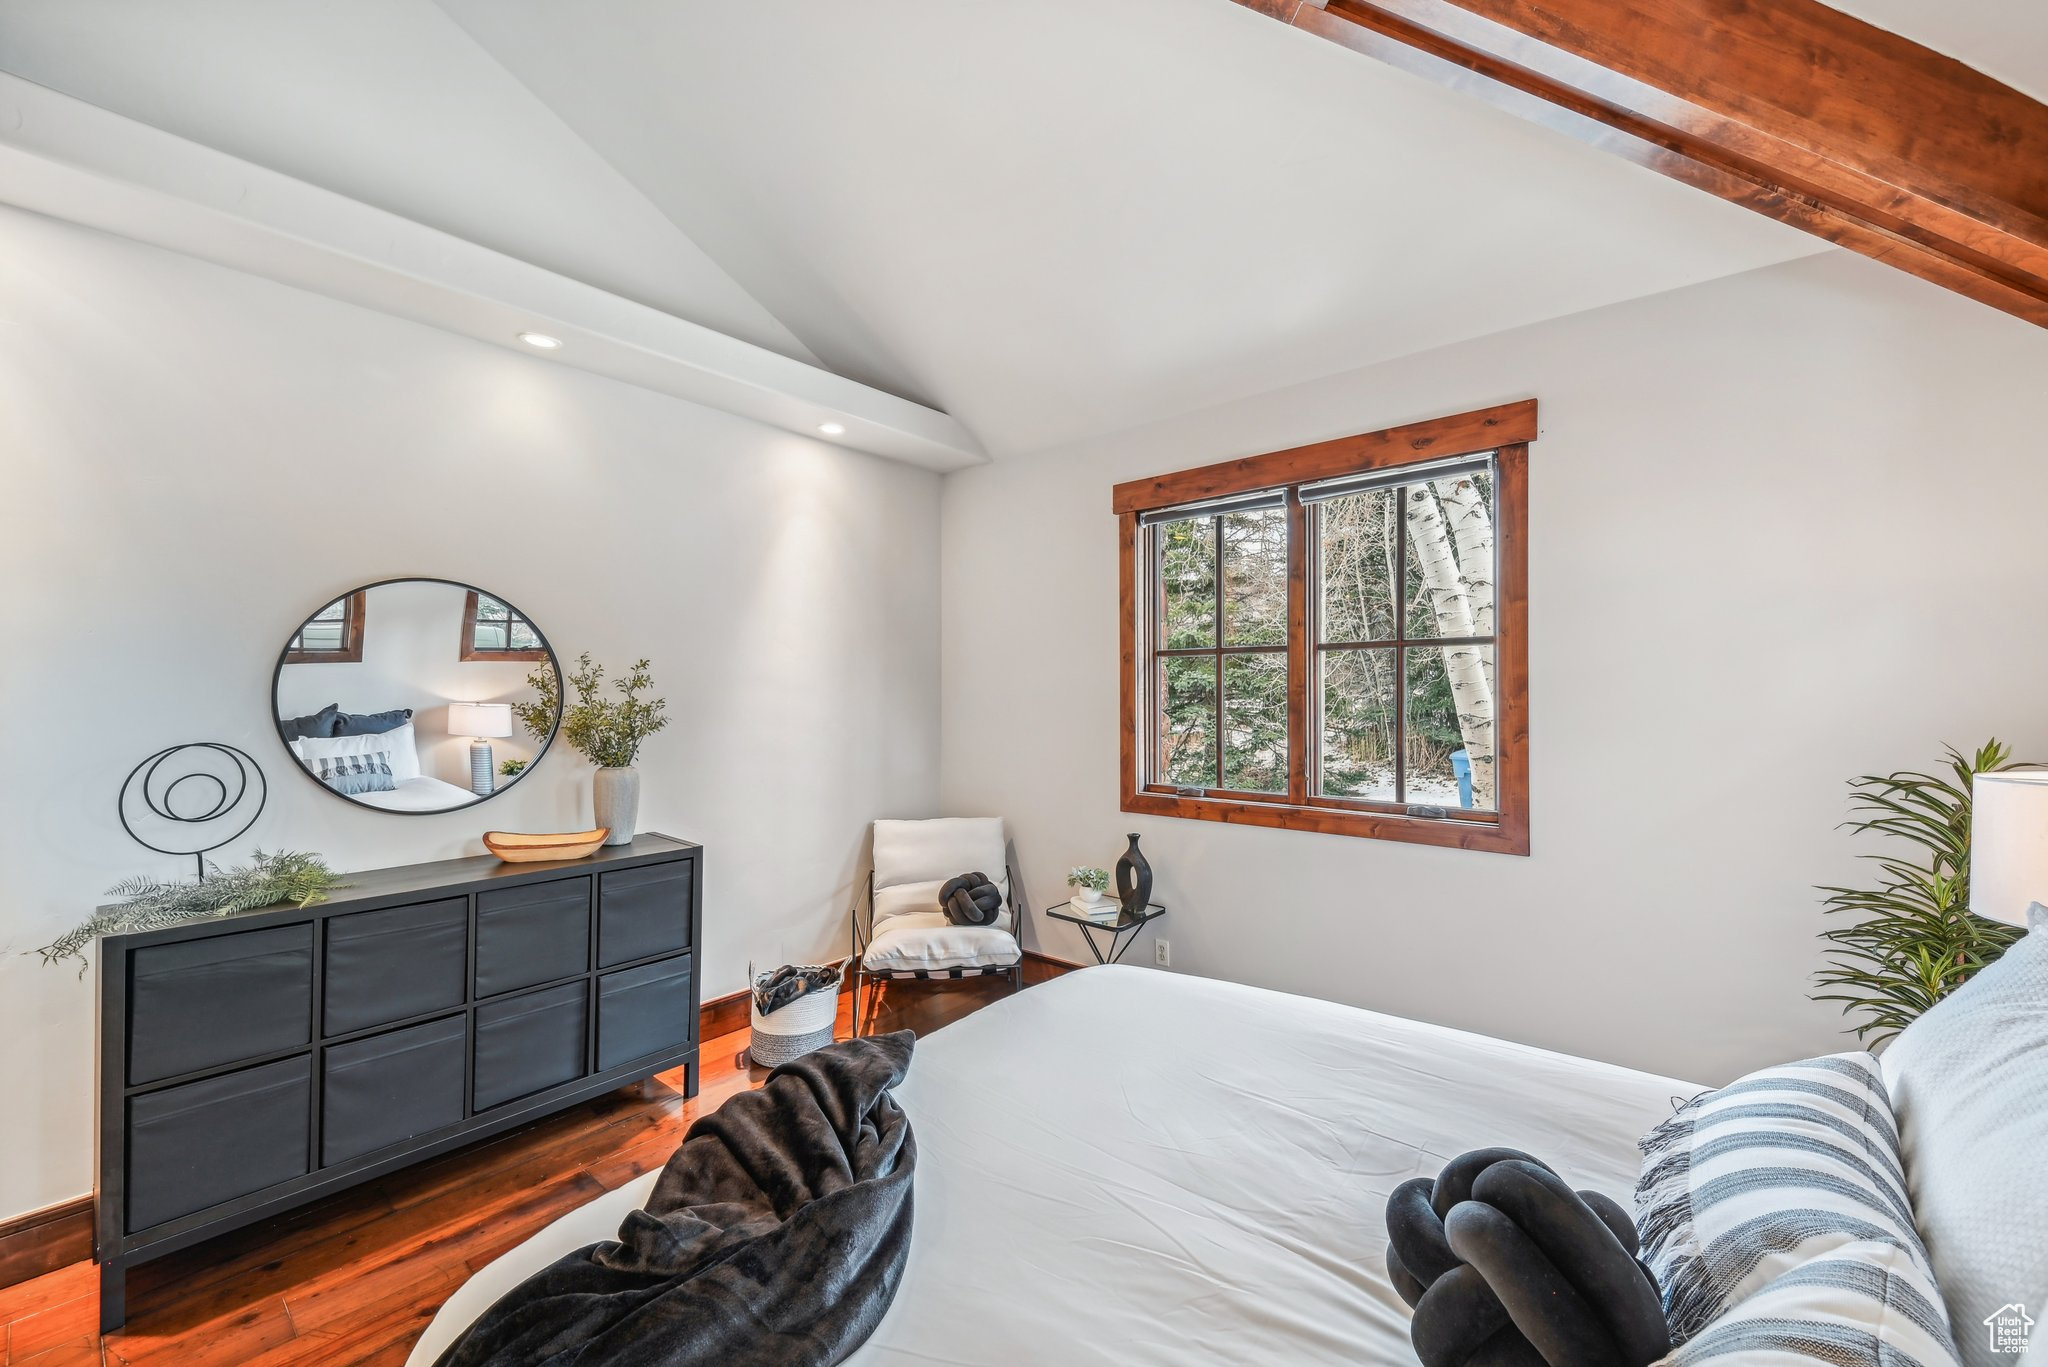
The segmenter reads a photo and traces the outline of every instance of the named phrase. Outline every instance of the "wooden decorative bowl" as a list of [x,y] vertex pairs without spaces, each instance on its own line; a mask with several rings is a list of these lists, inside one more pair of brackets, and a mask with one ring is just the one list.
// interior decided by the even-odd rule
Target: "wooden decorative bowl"
[[599,849],[610,834],[609,827],[586,831],[536,834],[493,831],[484,833],[482,840],[489,852],[507,862],[535,862],[573,860],[589,856]]

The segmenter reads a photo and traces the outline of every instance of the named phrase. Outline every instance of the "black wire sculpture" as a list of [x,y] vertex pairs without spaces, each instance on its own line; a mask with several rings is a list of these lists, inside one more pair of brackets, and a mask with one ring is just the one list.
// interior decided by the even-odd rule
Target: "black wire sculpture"
[[[194,857],[202,882],[206,874],[206,854],[237,839],[254,825],[267,803],[267,781],[260,766],[248,753],[226,743],[198,742],[166,747],[145,759],[133,769],[121,787],[117,808],[123,829],[139,844],[159,853]],[[137,831],[138,822],[145,823],[152,839]],[[242,812],[253,799],[253,808],[243,820]],[[241,823],[226,834],[219,834],[239,819]]]

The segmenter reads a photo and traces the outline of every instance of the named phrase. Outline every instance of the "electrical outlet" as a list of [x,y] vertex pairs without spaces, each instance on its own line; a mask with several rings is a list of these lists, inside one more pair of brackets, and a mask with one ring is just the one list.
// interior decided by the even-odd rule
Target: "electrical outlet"
[[1163,938],[1155,939],[1155,965],[1162,967],[1171,967],[1171,951],[1170,942]]

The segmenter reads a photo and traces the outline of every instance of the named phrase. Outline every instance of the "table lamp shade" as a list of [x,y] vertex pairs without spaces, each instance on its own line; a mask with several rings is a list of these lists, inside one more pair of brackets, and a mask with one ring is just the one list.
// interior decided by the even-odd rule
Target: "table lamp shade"
[[501,738],[513,735],[511,706],[505,703],[452,703],[449,708],[448,728],[451,735],[481,738]]
[[2048,772],[2031,770],[1976,775],[1973,786],[1970,868],[1970,909],[1978,915],[2013,924],[2026,924],[2031,903],[2048,904]]

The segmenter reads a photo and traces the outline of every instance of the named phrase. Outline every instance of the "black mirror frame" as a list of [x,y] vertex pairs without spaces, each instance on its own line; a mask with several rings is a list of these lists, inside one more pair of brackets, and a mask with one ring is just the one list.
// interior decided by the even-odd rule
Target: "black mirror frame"
[[[429,810],[407,811],[380,807],[326,786],[298,759],[284,735],[279,702],[283,671],[291,653],[291,642],[312,618],[311,614],[294,628],[279,652],[273,675],[272,700],[273,726],[281,745],[285,748],[290,765],[325,794],[347,802],[355,807],[384,815],[427,817],[466,812],[503,794],[530,775],[546,755],[560,731],[567,684],[560,661],[551,641],[535,627],[551,668],[557,676],[558,694],[553,726],[527,766],[489,794],[473,795],[473,800],[460,805]],[[532,626],[534,620],[507,598],[465,582],[432,575],[400,575],[364,584],[330,597],[315,609],[315,613],[342,599],[381,587],[404,583],[438,583],[490,597]]]

